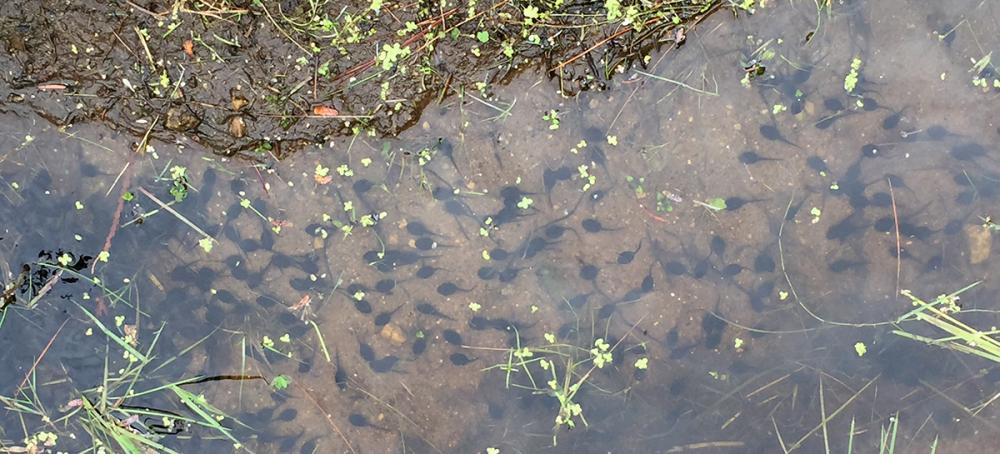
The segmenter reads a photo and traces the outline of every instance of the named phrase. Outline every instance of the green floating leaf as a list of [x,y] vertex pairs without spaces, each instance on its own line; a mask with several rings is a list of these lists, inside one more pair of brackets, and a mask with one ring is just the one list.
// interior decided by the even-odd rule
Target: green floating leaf
[[213,248],[213,242],[212,238],[208,237],[203,237],[205,238],[200,239],[198,243],[201,248],[207,253],[211,252]]
[[272,388],[279,391],[285,389],[289,386],[291,382],[291,378],[285,375],[279,375],[274,377],[271,384]]
[[707,206],[712,209],[716,211],[721,211],[727,209],[727,205],[725,199],[721,198],[714,198],[706,201]]
[[859,79],[859,71],[863,61],[859,58],[855,57],[852,61],[849,73],[845,76],[844,83],[844,88],[849,94],[855,90],[857,83]]

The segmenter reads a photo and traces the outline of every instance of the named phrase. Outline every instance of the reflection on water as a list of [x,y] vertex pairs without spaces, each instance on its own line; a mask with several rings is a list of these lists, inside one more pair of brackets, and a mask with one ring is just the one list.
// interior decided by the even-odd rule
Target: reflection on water
[[[654,57],[642,72],[625,71],[613,90],[565,99],[529,76],[497,90],[491,103],[454,99],[428,110],[419,126],[396,140],[363,136],[266,165],[208,158],[185,143],[162,144],[125,166],[130,140],[87,125],[57,132],[27,114],[5,113],[2,166],[3,262],[19,302],[9,307],[0,333],[9,345],[6,396],[19,396],[26,375],[53,420],[72,410],[66,403],[120,373],[120,347],[98,331],[83,309],[123,336],[130,330],[144,349],[156,338],[155,364],[142,373],[144,389],[197,376],[226,377],[185,385],[245,424],[229,423],[238,439],[257,452],[447,452],[626,451],[779,452],[781,448],[846,450],[852,423],[866,453],[878,444],[878,431],[898,411],[905,450],[923,450],[939,435],[943,446],[985,446],[998,435],[989,404],[998,373],[986,362],[898,338],[885,323],[910,309],[898,289],[929,297],[985,281],[961,297],[978,327],[994,325],[991,238],[976,227],[997,210],[1000,177],[993,66],[971,69],[996,43],[998,12],[994,4],[956,1],[938,5],[890,2],[847,2],[817,16],[812,4],[774,5],[748,17],[715,16],[691,32],[686,46]],[[169,446],[231,446],[231,440],[196,425],[159,440]],[[134,175],[121,218],[130,224],[115,232],[108,262],[95,259],[106,243],[125,173]],[[571,383],[580,380],[569,399],[583,408],[553,448],[552,426]],[[165,209],[141,192],[139,186],[167,203],[178,183],[173,166],[186,166],[185,199]],[[176,398],[152,396],[130,404],[190,415]],[[4,417],[4,440],[24,439],[16,413]],[[277,390],[264,382],[282,374],[291,386]],[[58,276],[38,262],[61,263],[69,270]],[[600,353],[612,353],[603,368],[591,367]]]

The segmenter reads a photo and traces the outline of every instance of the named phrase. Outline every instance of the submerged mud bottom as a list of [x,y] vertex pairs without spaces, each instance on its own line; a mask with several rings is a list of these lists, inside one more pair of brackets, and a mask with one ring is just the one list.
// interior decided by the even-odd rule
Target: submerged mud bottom
[[[948,335],[913,315],[918,309],[902,290],[944,309],[934,320],[958,320],[980,331],[996,324],[993,242],[1000,184],[993,88],[956,81],[996,38],[993,4],[914,5],[866,1],[824,11],[818,29],[812,4],[760,8],[753,17],[710,17],[681,49],[623,76],[613,90],[562,98],[549,83],[521,77],[489,99],[450,98],[427,109],[418,127],[391,140],[360,134],[263,165],[211,155],[181,133],[171,139],[152,133],[142,153],[133,152],[149,126],[118,134],[92,125],[55,128],[18,103],[3,114],[0,162],[4,314],[0,334],[12,346],[0,355],[5,371],[0,441],[13,449],[88,450],[311,452],[772,452],[874,451],[891,436],[900,451],[978,452],[995,443],[996,365],[953,344],[918,342]],[[933,299],[973,284],[957,299]]]

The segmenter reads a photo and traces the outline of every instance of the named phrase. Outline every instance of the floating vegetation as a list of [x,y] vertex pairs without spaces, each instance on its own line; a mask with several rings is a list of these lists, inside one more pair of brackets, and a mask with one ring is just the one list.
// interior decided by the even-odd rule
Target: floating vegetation
[[[894,334],[920,342],[984,358],[995,363],[1000,363],[1000,339],[997,335],[1000,331],[994,328],[984,331],[969,325],[959,319],[964,314],[959,296],[982,283],[977,282],[949,294],[941,295],[928,302],[916,296],[909,290],[902,290],[902,294],[911,300],[916,308],[900,317],[895,323],[899,328],[893,330]],[[948,334],[943,337],[930,337],[918,334],[902,328],[903,324],[912,321],[922,322]]]
[[[553,397],[559,402],[559,408],[554,420],[552,442],[554,446],[558,445],[558,434],[562,428],[571,429],[576,428],[578,423],[588,426],[583,407],[576,397],[583,387],[590,386],[593,374],[598,370],[611,366],[615,353],[622,341],[611,345],[603,338],[596,338],[590,346],[581,346],[559,341],[553,333],[544,333],[545,343],[535,347],[522,345],[520,336],[515,332],[515,345],[506,351],[507,362],[487,367],[485,371],[499,371],[504,373],[504,382],[506,387],[528,391],[535,395],[544,395]],[[647,370],[649,361],[639,357],[633,367],[637,370]]]
[[[43,448],[76,450],[87,447],[95,452],[107,451],[137,453],[152,450],[171,453],[184,451],[174,447],[188,433],[220,437],[231,442],[233,449],[240,450],[243,445],[234,434],[234,426],[249,428],[211,403],[202,392],[191,391],[200,384],[216,381],[264,380],[260,375],[241,375],[206,377],[200,376],[167,380],[158,372],[200,346],[211,334],[184,348],[178,356],[157,359],[156,348],[166,327],[162,325],[141,337],[140,319],[128,324],[125,316],[115,316],[112,324],[105,323],[102,319],[78,303],[75,308],[98,330],[87,328],[87,336],[100,343],[103,338],[103,369],[97,382],[89,385],[48,379],[44,372],[33,367],[10,396],[0,396],[0,400],[8,411],[16,413],[27,426],[48,427],[46,431],[30,433],[20,448],[30,452],[42,452]],[[60,389],[66,399],[57,409],[38,399],[53,392],[48,388]],[[287,387],[287,379],[279,376],[272,382],[275,389]],[[53,336],[52,341],[61,335],[65,322]]]

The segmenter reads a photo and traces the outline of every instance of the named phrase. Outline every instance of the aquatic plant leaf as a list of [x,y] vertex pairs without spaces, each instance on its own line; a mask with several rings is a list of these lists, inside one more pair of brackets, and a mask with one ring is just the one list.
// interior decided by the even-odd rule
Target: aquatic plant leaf
[[291,378],[285,375],[279,375],[274,377],[271,384],[273,389],[278,390],[283,390],[287,388],[291,382]]
[[721,198],[714,198],[706,201],[707,207],[713,210],[718,211],[726,210],[727,206],[725,199]]

